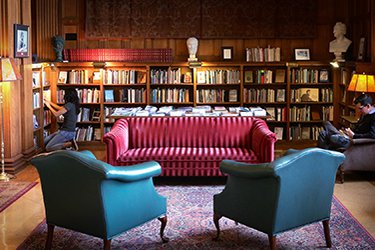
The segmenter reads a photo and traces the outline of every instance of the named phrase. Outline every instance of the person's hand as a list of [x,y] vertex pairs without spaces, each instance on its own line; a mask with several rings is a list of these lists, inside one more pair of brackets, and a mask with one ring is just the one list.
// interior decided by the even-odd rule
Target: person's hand
[[353,138],[354,134],[354,132],[349,128],[345,128],[345,131],[344,131],[346,135],[347,135],[351,138]]

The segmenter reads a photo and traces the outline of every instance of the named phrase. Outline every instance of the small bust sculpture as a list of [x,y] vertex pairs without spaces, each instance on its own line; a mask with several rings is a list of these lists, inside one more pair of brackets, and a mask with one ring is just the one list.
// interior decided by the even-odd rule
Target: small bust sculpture
[[196,58],[196,54],[198,49],[198,39],[194,37],[189,37],[186,42],[189,54],[189,55],[188,61],[190,62],[199,60]]
[[63,53],[62,55],[64,45],[65,43],[64,38],[61,36],[55,35],[52,39],[53,48],[56,54],[56,62],[62,62],[63,60]]
[[345,24],[341,22],[337,22],[334,27],[333,33],[336,39],[330,42],[329,47],[329,52],[334,53],[335,57],[335,61],[345,61],[342,56],[342,53],[345,53],[352,42],[349,39],[344,36],[346,33],[346,26]]

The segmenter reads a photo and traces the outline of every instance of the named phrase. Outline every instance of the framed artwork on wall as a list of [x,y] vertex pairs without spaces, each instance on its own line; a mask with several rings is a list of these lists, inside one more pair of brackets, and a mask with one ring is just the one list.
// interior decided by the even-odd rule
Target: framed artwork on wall
[[232,60],[233,58],[233,47],[222,47],[222,59],[225,60]]
[[308,49],[302,48],[304,49],[294,49],[295,54],[295,58],[296,62],[298,60],[310,60],[310,50]]
[[25,25],[18,24],[14,24],[14,57],[17,58],[22,58],[29,57],[30,48],[29,43],[29,26]]
[[364,61],[364,60],[365,54],[364,56],[365,50],[365,38],[363,37],[361,37],[359,41],[358,55],[357,60],[360,61]]

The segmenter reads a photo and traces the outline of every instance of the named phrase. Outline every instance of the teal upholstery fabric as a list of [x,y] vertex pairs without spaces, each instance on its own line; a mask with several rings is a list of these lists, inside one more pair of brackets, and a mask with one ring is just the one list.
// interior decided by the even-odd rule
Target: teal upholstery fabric
[[154,188],[152,177],[160,175],[162,167],[156,162],[147,162],[131,166],[121,167],[115,167],[96,159],[94,155],[88,151],[77,152],[64,150],[38,155],[30,161],[38,170],[41,182],[46,213],[47,224],[59,226],[108,240],[130,229],[156,218],[166,215],[166,198],[159,195]]
[[227,160],[221,161],[220,170],[229,176],[224,190],[219,194],[214,195],[214,210],[215,214],[229,218],[270,235],[274,235],[309,224],[329,219],[336,172],[339,166],[343,162],[345,157],[342,153],[315,148],[300,150],[290,150],[282,157],[270,163],[256,164],[250,164]]

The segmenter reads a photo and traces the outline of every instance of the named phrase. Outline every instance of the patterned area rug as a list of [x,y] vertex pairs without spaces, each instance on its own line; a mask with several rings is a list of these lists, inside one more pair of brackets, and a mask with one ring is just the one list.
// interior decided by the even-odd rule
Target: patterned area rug
[[[213,241],[211,237],[215,236],[216,230],[212,220],[213,214],[213,195],[220,192],[224,186],[157,186],[158,192],[168,198],[168,222],[165,233],[170,239],[169,243],[162,244],[159,235],[160,223],[157,219],[129,231],[112,240],[112,249],[233,249],[269,249],[267,235],[254,230],[240,224],[236,225],[233,221],[223,218],[219,221],[222,229],[220,241]],[[330,224],[333,249],[375,249],[375,240],[342,205],[338,200],[334,198],[332,206],[332,214]],[[313,249],[325,247],[325,242],[322,223],[315,224],[281,234],[277,237],[277,245],[279,249]],[[101,249],[103,240],[57,227],[54,234],[53,249]],[[46,225],[43,221],[31,234],[18,249],[43,249],[46,238]]]
[[22,182],[10,181],[8,182],[0,182],[0,212],[1,212],[5,209],[24,194],[37,184],[37,182]]

